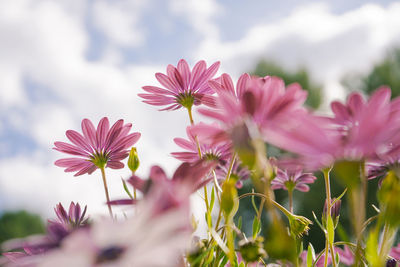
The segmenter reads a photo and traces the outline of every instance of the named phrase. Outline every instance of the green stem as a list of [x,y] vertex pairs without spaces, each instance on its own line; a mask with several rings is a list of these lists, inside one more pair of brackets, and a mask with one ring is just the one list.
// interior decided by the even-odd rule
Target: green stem
[[291,189],[292,190],[288,190],[289,205],[289,209],[292,214],[293,212],[293,190]]
[[[328,222],[331,217],[331,200],[330,179],[330,168],[328,168],[323,170],[324,178],[325,182],[326,200],[326,204],[327,208],[326,213],[326,224],[328,224]],[[328,258],[329,250],[331,251],[331,255],[333,266],[335,267],[336,265],[333,248],[334,247],[330,245],[335,241],[333,240],[328,240],[328,233],[325,233],[326,242],[325,243],[325,256],[324,267],[327,267],[327,262]],[[332,247],[331,248],[331,249],[328,248]]]
[[100,168],[102,176],[103,183],[106,197],[109,213],[111,217],[112,219],[113,217],[112,209],[111,207],[109,195],[108,188],[106,180],[105,169],[103,166],[102,168]]
[[360,167],[360,178],[361,186],[351,190],[351,194],[352,206],[353,218],[355,218],[355,229],[357,241],[357,247],[355,253],[355,266],[361,266],[362,262],[362,248],[363,226],[365,219],[365,209],[367,189],[367,180],[365,168],[365,162],[361,162]]

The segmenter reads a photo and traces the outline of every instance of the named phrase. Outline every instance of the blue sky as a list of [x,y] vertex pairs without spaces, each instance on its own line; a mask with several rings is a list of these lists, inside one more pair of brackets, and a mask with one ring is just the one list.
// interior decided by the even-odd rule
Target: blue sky
[[[171,139],[184,136],[187,119],[184,112],[161,112],[142,103],[137,96],[143,85],[157,85],[154,72],[164,72],[167,64],[176,64],[180,58],[186,58],[192,66],[198,59],[205,59],[208,64],[221,60],[220,73],[227,72],[236,77],[243,72],[251,70],[260,58],[272,59],[288,69],[305,66],[311,71],[315,80],[323,84],[328,99],[345,97],[339,81],[348,72],[366,72],[383,57],[389,48],[400,45],[400,4],[393,1],[268,1],[258,0],[250,1],[184,0],[156,1],[136,0],[132,1],[80,0],[27,0],[15,1],[10,0],[0,2],[0,211],[24,208],[46,215],[51,214],[53,206],[59,201],[66,203],[72,200],[87,204],[92,212],[104,213],[102,184],[98,173],[74,178],[52,163],[63,155],[51,149],[54,141],[66,141],[65,132],[68,128],[79,130],[81,120],[86,117],[97,123],[101,117],[108,116],[112,122],[120,118],[134,124],[134,130],[143,133],[137,147],[142,163],[139,174],[147,175],[150,165],[159,164],[171,172],[180,163],[168,154],[178,150]],[[125,170],[108,172],[112,198],[121,196],[120,178],[130,174]]]

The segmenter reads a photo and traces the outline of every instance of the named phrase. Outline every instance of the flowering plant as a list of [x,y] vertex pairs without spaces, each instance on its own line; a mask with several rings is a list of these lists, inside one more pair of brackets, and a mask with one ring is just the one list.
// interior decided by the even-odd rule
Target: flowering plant
[[[188,115],[187,136],[173,139],[182,151],[172,152],[172,156],[183,162],[170,179],[159,165],[151,167],[148,178],[136,176],[139,165],[139,153],[134,145],[139,141],[140,132],[130,133],[132,125],[120,119],[111,126],[107,117],[101,119],[96,128],[89,119],[82,120],[82,134],[70,129],[65,133],[71,143],[55,142],[55,150],[72,156],[57,160],[54,164],[78,175],[91,174],[100,168],[110,218],[91,219],[78,203],[71,202],[68,213],[60,202],[55,209],[57,219],[48,221],[47,234],[4,244],[5,252],[1,261],[6,266],[282,266],[396,266],[400,259],[399,244],[394,244],[395,236],[400,225],[400,175],[398,166],[400,157],[400,99],[391,100],[391,90],[385,87],[380,88],[367,100],[359,93],[350,94],[346,103],[336,101],[331,104],[332,116],[317,115],[304,105],[308,93],[297,84],[286,85],[279,77],[258,77],[243,73],[236,82],[227,74],[216,77],[219,61],[209,67],[201,60],[191,69],[185,60],[180,60],[176,66],[168,65],[166,74],[157,73],[156,77],[162,87],[144,86],[140,96],[144,102],[168,110],[186,109]],[[323,176],[326,198],[318,200],[323,208],[320,221],[313,211],[314,219],[297,214],[292,192],[296,190],[304,194],[310,190],[320,171]],[[123,180],[123,188],[127,194],[126,199],[114,199],[109,195],[105,168],[116,169],[124,168],[126,157],[131,176]],[[191,195],[202,189],[205,209],[205,235],[199,237],[195,233],[199,218],[193,218],[190,207]],[[244,198],[251,198],[255,213],[252,223],[252,235],[246,235],[244,228],[248,221],[242,222],[235,217]],[[376,214],[368,219],[365,211],[367,207],[366,198],[369,180],[381,177],[380,188],[375,188],[379,205],[375,206]],[[335,235],[340,224],[340,208],[346,203],[352,222],[352,230],[347,240],[339,240]],[[312,227],[320,227],[325,240],[325,247],[317,253],[310,242],[305,250],[304,237]],[[331,183],[342,183],[347,189],[340,195],[332,197]],[[274,190],[284,189],[288,196],[288,203],[277,203]],[[270,157],[266,149],[272,145],[286,152],[275,158]],[[193,108],[198,107],[199,113],[208,119],[208,123],[193,120]],[[128,212],[123,216],[112,211],[115,205],[126,205]],[[238,193],[244,182],[252,188],[248,193]]]

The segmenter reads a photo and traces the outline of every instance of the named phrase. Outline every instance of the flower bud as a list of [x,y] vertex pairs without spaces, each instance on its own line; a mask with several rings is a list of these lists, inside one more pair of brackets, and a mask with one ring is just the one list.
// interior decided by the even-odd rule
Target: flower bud
[[307,235],[310,228],[309,227],[310,224],[312,224],[312,221],[305,217],[296,215],[294,215],[288,217],[289,221],[290,229],[292,236],[299,238],[303,236],[305,234]]
[[267,255],[266,251],[264,250],[263,245],[264,238],[260,236],[259,236],[254,239],[248,239],[250,240],[245,239],[241,240],[238,242],[239,250],[243,259],[248,263],[257,261],[261,258],[265,258]]
[[129,154],[128,162],[128,166],[130,170],[134,173],[138,168],[140,164],[136,148],[134,147],[132,147]]
[[[336,200],[334,199],[336,198],[332,199],[332,203],[335,202],[331,208],[331,216],[334,223],[335,228],[336,227],[338,223],[340,215],[341,202],[340,198],[339,200],[334,201]],[[327,205],[327,201],[325,201],[325,204],[323,210],[322,221],[326,226],[326,221]]]

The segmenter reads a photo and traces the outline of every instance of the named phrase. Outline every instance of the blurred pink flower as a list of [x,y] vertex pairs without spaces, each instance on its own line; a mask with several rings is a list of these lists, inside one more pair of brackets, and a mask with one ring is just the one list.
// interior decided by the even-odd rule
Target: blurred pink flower
[[47,229],[47,235],[32,236],[22,240],[10,241],[6,243],[4,248],[7,250],[14,250],[14,252],[7,252],[3,254],[7,259],[10,265],[21,266],[30,266],[39,260],[42,255],[59,247],[62,241],[68,236],[78,229],[80,229],[88,226],[88,218],[85,217],[87,207],[85,207],[82,213],[79,203],[71,202],[68,214],[65,210],[61,203],[57,204],[54,210],[58,218],[54,220],[48,220]]
[[396,134],[400,128],[399,118],[399,100],[390,101],[390,89],[384,87],[377,90],[367,101],[358,93],[351,94],[345,104],[338,102],[332,102],[332,109],[335,117],[320,117],[305,113],[291,115],[285,126],[269,132],[269,137],[272,143],[277,146],[300,155],[310,168],[315,169],[330,166],[336,159],[357,160],[361,159],[368,160],[384,159],[390,157],[394,158],[400,151],[399,147],[391,148],[391,144],[396,143],[399,138]]
[[[193,163],[183,163],[177,168],[172,178],[168,178],[166,174],[162,168],[158,166],[153,166],[150,171],[149,179],[145,180],[135,175],[129,178],[127,182],[144,195],[143,201],[150,199],[156,203],[154,210],[155,214],[159,214],[174,208],[181,207],[185,207],[189,210],[189,198],[191,194],[212,180],[209,176],[210,171],[218,164],[214,161],[199,160]],[[114,205],[118,205],[135,204],[137,201],[130,199],[123,199],[109,202]]]
[[95,266],[99,267],[112,266],[122,267],[135,266],[178,266],[182,256],[190,241],[191,227],[190,222],[190,218],[185,210],[177,207],[154,217],[154,208],[159,204],[151,199],[147,199],[138,206],[133,217],[121,222],[113,220],[101,220],[96,222],[89,228],[78,231],[71,235],[62,242],[61,247],[48,253],[41,258],[39,266],[46,267]]
[[[196,136],[193,132],[194,126],[188,126],[186,130],[189,140],[181,138],[175,138],[174,141],[177,145],[184,149],[189,151],[179,152],[174,152],[170,154],[180,160],[186,162],[194,162],[199,160],[199,153],[196,138],[200,146],[201,155],[203,159],[210,160],[216,160],[223,164],[227,162],[231,158],[231,154],[232,146],[231,142],[226,142],[217,144],[213,144],[202,135]],[[200,122],[202,123],[197,124],[197,128],[207,124]],[[212,124],[212,126],[217,128],[220,127],[216,124]]]
[[[346,266],[352,266],[354,262],[354,255],[350,248],[349,247],[345,245],[343,249],[339,247],[335,247],[334,249],[335,253],[339,253],[340,264]],[[317,267],[322,267],[324,266],[325,256],[325,251],[321,251],[322,255],[316,264]],[[302,251],[301,256],[303,263],[306,263],[307,251]],[[329,252],[327,263],[328,261],[328,265],[332,263],[331,256]]]
[[309,187],[308,184],[313,183],[317,178],[311,173],[305,173],[301,170],[297,170],[295,171],[278,169],[276,176],[271,182],[271,188],[275,190],[276,189],[294,190],[295,189],[300,191],[305,192],[309,191]]
[[124,125],[124,120],[118,120],[110,129],[108,117],[104,117],[100,121],[96,130],[94,126],[90,120],[86,119],[82,120],[82,129],[83,135],[73,130],[67,130],[66,135],[73,144],[69,144],[64,142],[54,142],[55,150],[76,156],[76,157],[57,160],[54,164],[60,167],[66,167],[65,172],[76,172],[75,177],[86,173],[91,174],[98,168],[109,167],[115,169],[119,169],[125,167],[121,161],[129,155],[129,148],[137,142],[141,134],[137,132],[129,134],[132,125],[129,123]]
[[389,254],[391,257],[398,261],[400,261],[400,244],[399,242],[396,246],[392,247],[392,248]]
[[156,73],[155,77],[164,88],[153,86],[144,86],[143,89],[148,93],[140,94],[138,95],[143,98],[145,103],[157,106],[168,106],[160,110],[175,110],[184,107],[190,109],[193,104],[196,105],[204,104],[210,106],[214,106],[213,90],[208,86],[208,82],[216,73],[220,64],[218,61],[207,68],[205,61],[198,61],[191,71],[186,61],[182,59],[178,62],[177,67],[168,64],[167,71],[167,75],[160,73]]
[[[247,74],[241,75],[237,82],[235,90],[231,77],[227,74],[223,74],[220,79],[208,82],[210,86],[217,94],[217,109],[199,109],[200,113],[221,122],[225,126],[220,131],[214,130],[214,137],[221,140],[233,134],[233,129],[244,122],[249,121],[257,126],[258,130],[264,134],[264,138],[268,141],[268,137],[266,130],[273,130],[277,127],[281,127],[285,125],[286,121],[281,119],[283,114],[286,119],[291,114],[306,111],[302,106],[308,94],[297,84],[291,84],[286,89],[283,80],[277,77],[273,77],[267,76],[263,78],[257,77],[252,77]],[[210,133],[213,131],[208,129]]]
[[337,101],[332,102],[331,107],[334,114],[333,123],[333,127],[337,129],[341,137],[341,145],[342,149],[337,156],[345,158],[373,158],[387,152],[389,145],[399,129],[397,106],[396,102],[390,102],[391,90],[386,87],[380,87],[371,96],[367,102],[360,93],[352,93],[348,98],[345,105]]

